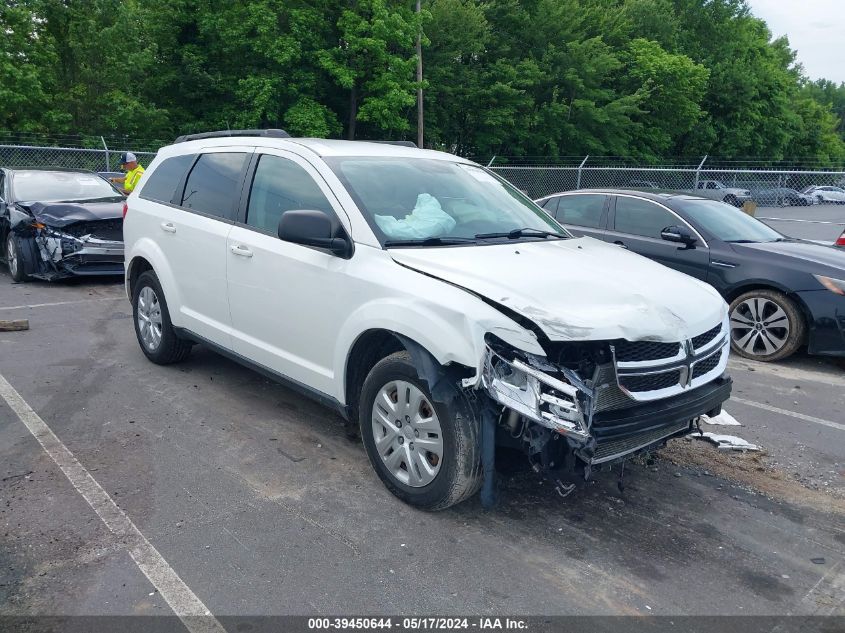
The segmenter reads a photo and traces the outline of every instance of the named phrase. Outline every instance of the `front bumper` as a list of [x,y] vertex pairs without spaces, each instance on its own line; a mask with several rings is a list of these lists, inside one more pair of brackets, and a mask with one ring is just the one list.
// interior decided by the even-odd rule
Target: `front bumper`
[[801,292],[797,293],[809,313],[808,353],[818,355],[837,356],[841,357],[845,356],[845,297],[837,295],[826,289]]
[[77,237],[52,229],[48,229],[36,235],[35,242],[38,250],[39,260],[38,270],[34,271],[31,276],[51,280],[74,276],[124,275],[124,242],[117,240],[102,239],[92,235]]
[[[493,400],[529,420],[565,437],[577,456],[587,464],[600,464],[620,458],[689,431],[694,420],[702,414],[715,414],[730,396],[732,380],[725,374],[729,347],[726,321],[719,326],[678,346],[678,355],[661,360],[617,361],[597,366],[590,379],[586,381],[574,371],[550,363],[547,359],[507,349],[499,342],[489,340],[482,375],[482,384]],[[660,382],[667,375],[677,382],[671,385]],[[632,379],[641,381],[633,388]]]

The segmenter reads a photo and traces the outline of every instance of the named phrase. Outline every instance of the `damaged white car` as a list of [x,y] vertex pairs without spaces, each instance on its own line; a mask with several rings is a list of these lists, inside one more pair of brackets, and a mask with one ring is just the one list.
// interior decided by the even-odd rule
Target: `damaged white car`
[[139,190],[130,195],[125,223],[127,292],[132,302],[139,346],[152,362],[164,364],[186,359],[193,344],[204,344],[326,403],[359,428],[372,465],[389,490],[404,501],[426,509],[442,509],[470,497],[484,484],[482,500],[491,502],[496,444],[519,447],[565,491],[575,477],[589,477],[592,469],[659,446],[669,438],[688,433],[700,414],[716,415],[730,394],[731,380],[725,373],[729,348],[727,305],[710,286],[619,248],[590,238],[574,238],[518,190],[478,165],[451,155],[402,145],[290,138],[281,130],[203,133],[183,138],[159,151]]

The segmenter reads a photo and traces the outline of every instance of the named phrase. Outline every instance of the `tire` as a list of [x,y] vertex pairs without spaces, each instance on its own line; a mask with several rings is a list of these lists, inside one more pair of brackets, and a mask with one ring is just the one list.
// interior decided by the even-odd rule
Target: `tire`
[[[401,351],[384,358],[375,365],[364,381],[360,400],[359,413],[361,436],[372,466],[388,490],[404,502],[425,510],[441,510],[463,501],[477,492],[481,484],[480,441],[480,417],[466,397],[456,386],[448,403],[435,401],[425,381],[420,379],[408,352]],[[418,445],[425,441],[432,451],[420,451]],[[413,403],[407,407],[402,401]]]
[[9,232],[6,237],[5,250],[5,257],[11,278],[16,282],[23,282],[27,280],[28,276],[25,272],[25,263],[21,253],[21,247],[19,238],[13,233]]
[[727,195],[722,201],[726,203],[738,208],[741,206],[738,200],[735,196],[731,195]]
[[190,354],[192,343],[178,337],[172,325],[166,301],[157,276],[151,271],[146,271],[140,275],[135,283],[133,291],[133,318],[137,340],[142,350],[148,359],[156,364],[165,365],[182,361]]
[[731,325],[731,346],[734,352],[743,357],[764,362],[771,362],[785,359],[794,353],[804,342],[806,325],[803,315],[793,301],[781,292],[767,289],[748,291],[731,301],[729,310]]

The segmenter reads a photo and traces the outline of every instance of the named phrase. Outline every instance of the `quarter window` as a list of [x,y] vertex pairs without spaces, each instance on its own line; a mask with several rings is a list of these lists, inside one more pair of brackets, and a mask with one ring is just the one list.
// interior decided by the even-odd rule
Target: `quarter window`
[[140,197],[146,199],[162,202],[169,203],[173,200],[177,187],[186,171],[194,160],[195,155],[189,154],[172,157],[164,160],[152,173],[149,177],[141,181]]
[[245,153],[235,153],[222,152],[201,155],[191,172],[187,180],[182,200],[182,207],[230,220],[234,219],[239,192],[238,186],[246,155]]
[[568,195],[560,196],[556,216],[557,220],[561,223],[592,228],[601,228],[606,196],[602,195]]
[[677,217],[665,209],[649,201],[635,198],[618,197],[616,201],[615,224],[615,231],[652,238],[661,239],[661,232],[665,227],[682,224]]
[[271,155],[262,155],[256,169],[250,194],[246,222],[250,226],[275,234],[281,217],[286,212],[292,210],[319,210],[333,216],[331,205],[314,180],[301,166],[291,160]]

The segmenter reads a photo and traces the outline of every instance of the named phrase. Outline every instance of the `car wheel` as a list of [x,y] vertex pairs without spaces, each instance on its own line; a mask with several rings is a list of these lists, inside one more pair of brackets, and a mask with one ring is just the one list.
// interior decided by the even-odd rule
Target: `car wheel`
[[133,293],[133,313],[136,335],[142,350],[149,360],[157,364],[170,364],[184,360],[191,351],[192,343],[178,337],[172,325],[166,301],[157,276],[151,271],[146,271],[140,275],[135,283]]
[[409,504],[427,510],[440,510],[461,502],[476,492],[481,484],[480,467],[480,418],[457,385],[446,403],[434,399],[425,381],[420,379],[408,353],[398,352],[378,362],[365,379],[360,400],[359,415],[361,434],[370,462],[383,483],[395,496]]
[[25,265],[21,251],[20,239],[14,234],[10,232],[7,236],[6,241],[5,255],[7,264],[11,278],[16,282],[22,282],[28,280],[28,275],[25,274]]
[[722,201],[726,203],[736,207],[740,207],[741,206],[738,200],[735,196],[731,195],[727,195]]
[[762,289],[744,293],[730,303],[731,343],[733,351],[746,358],[766,362],[781,360],[793,354],[803,342],[806,328],[803,316],[793,301],[782,293],[772,290]]

